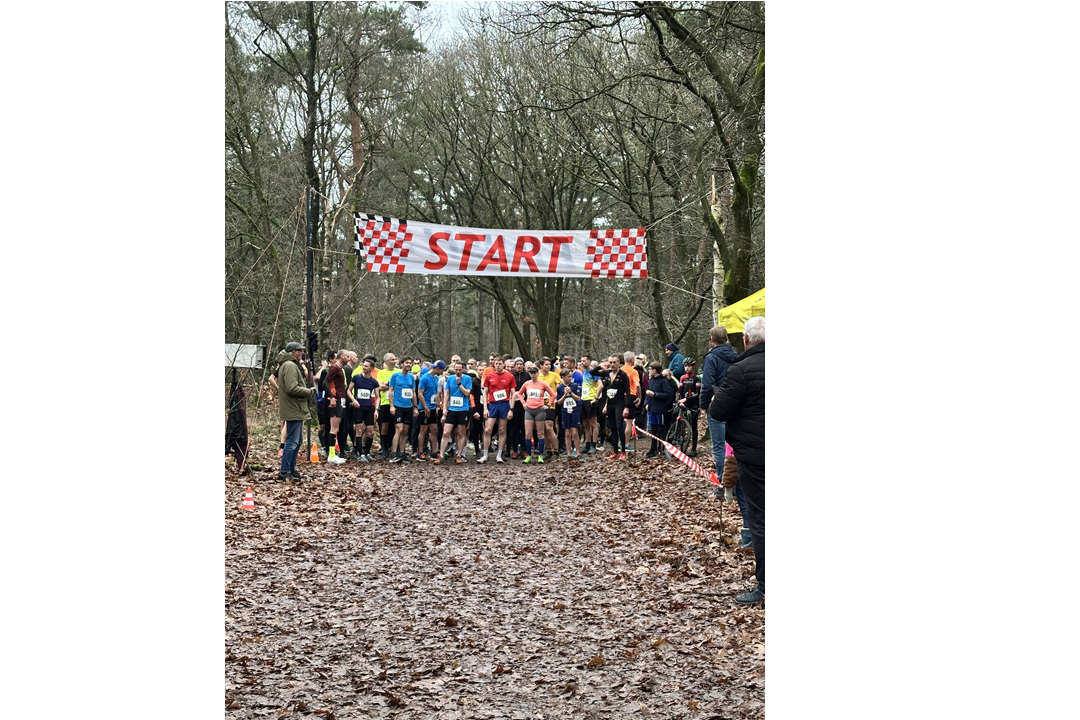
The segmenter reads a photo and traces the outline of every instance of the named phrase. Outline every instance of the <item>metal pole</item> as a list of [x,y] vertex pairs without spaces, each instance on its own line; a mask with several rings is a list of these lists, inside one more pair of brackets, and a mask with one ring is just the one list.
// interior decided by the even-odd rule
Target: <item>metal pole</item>
[[[310,184],[306,189],[306,263],[305,334],[305,346],[310,346],[312,302],[313,294],[313,245],[312,210],[311,206],[312,192]],[[307,416],[307,447],[310,454],[311,442],[311,428],[310,405],[309,400],[309,412]],[[312,353],[308,351],[308,362],[311,379],[314,375],[314,370]]]

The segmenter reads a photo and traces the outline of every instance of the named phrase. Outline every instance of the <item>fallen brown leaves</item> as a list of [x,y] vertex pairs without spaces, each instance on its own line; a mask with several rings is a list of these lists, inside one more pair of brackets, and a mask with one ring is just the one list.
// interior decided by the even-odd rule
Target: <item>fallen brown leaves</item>
[[[725,505],[723,535],[709,485],[671,460],[607,461],[591,456],[576,463],[434,466],[430,463],[392,464],[299,465],[304,483],[290,486],[271,481],[277,469],[241,479],[227,464],[225,490],[226,534],[226,716],[232,718],[562,718],[621,717],[764,718],[764,609],[736,607],[733,596],[752,587],[753,556],[733,548],[738,512]],[[240,502],[248,484],[254,489],[256,510],[241,511]],[[261,465],[276,469],[276,458]]]

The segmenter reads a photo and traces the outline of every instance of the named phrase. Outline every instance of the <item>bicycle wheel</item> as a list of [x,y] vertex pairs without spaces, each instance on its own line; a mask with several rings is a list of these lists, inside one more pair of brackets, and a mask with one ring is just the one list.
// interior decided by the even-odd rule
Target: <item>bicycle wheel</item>
[[[691,439],[691,429],[689,423],[685,417],[678,416],[667,434],[666,441],[677,448],[685,454]],[[669,457],[673,455],[665,445],[664,450]]]

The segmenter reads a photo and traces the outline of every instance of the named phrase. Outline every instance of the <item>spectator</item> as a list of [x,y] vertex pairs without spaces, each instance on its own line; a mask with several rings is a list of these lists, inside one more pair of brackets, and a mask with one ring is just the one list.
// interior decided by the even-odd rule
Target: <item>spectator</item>
[[668,343],[665,347],[665,353],[668,357],[669,361],[667,368],[670,369],[672,376],[676,378],[681,378],[685,372],[684,365],[684,357],[681,353],[679,347],[676,343]]
[[[662,375],[662,364],[658,361],[654,361],[649,365],[650,371],[650,380],[646,393],[646,406],[648,414],[648,431],[655,436],[664,439],[667,433],[668,425],[668,413],[671,408],[675,392],[673,387]],[[659,441],[654,438],[651,442],[650,451],[646,454],[647,458],[657,457],[662,447]]]
[[286,440],[279,472],[278,481],[300,481],[301,477],[296,470],[297,456],[302,438],[303,420],[310,418],[309,399],[315,392],[315,388],[306,386],[301,365],[305,348],[300,343],[290,342],[278,356],[279,416],[286,426]]
[[[715,390],[723,383],[728,369],[737,356],[729,341],[726,329],[721,326],[714,326],[710,331],[710,350],[703,359],[701,386],[700,407],[705,410],[707,424],[711,440],[715,471],[718,477],[722,477],[725,459],[725,439],[726,423],[713,420],[708,411]],[[736,487],[736,496],[743,519],[742,547],[748,547],[752,544],[747,522],[748,510],[741,490]]]
[[738,486],[744,493],[749,511],[749,525],[756,564],[757,588],[736,597],[736,602],[745,606],[764,600],[765,589],[765,320],[763,316],[753,316],[744,325],[745,350],[728,369],[724,382],[716,391],[709,406],[709,419],[727,423],[727,441],[732,447],[737,463]]

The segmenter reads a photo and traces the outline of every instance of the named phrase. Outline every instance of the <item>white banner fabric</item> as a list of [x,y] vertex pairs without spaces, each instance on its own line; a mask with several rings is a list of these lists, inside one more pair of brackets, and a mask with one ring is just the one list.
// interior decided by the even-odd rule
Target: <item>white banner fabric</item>
[[609,278],[647,278],[646,236],[643,228],[606,230],[550,231],[483,229],[415,222],[357,212],[355,216],[356,237],[354,247],[370,272],[389,273],[514,276],[545,275],[563,277]]

